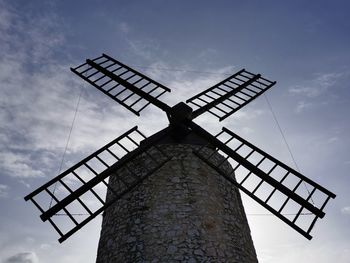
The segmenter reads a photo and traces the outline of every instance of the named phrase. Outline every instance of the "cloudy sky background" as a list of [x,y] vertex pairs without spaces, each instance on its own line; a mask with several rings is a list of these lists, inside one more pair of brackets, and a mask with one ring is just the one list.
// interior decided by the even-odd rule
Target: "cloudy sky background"
[[[243,3],[235,1],[148,1],[64,1],[0,1],[0,248],[0,262],[95,262],[101,219],[96,219],[61,245],[56,234],[49,224],[42,223],[34,206],[24,202],[23,197],[40,185],[57,175],[78,100],[81,93],[79,108],[63,165],[65,169],[137,124],[149,135],[164,127],[167,123],[165,115],[153,107],[143,113],[140,119],[72,74],[68,68],[105,52],[171,88],[173,92],[162,99],[172,105],[189,97],[214,84],[243,67],[277,82],[267,95],[302,173],[334,192],[338,195],[326,208],[326,217],[318,222],[313,231],[314,239],[309,241],[257,205],[244,198],[246,210],[259,260],[263,263],[312,262],[347,262],[350,257],[350,205],[349,178],[350,158],[349,154],[350,72],[350,19],[348,15],[350,4],[345,1],[247,1]],[[206,115],[197,120],[215,134],[223,125],[294,168],[293,163],[264,96],[219,124],[214,117]]]

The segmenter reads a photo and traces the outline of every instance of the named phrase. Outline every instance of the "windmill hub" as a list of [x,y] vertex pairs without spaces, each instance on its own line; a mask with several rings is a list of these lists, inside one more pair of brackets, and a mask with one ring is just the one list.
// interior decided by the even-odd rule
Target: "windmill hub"
[[170,114],[168,114],[168,118],[170,123],[170,127],[172,128],[172,136],[175,141],[179,141],[184,139],[191,131],[187,125],[185,125],[185,121],[187,120],[191,120],[192,110],[193,112],[192,108],[183,102],[180,102],[172,107],[170,111]]
[[171,125],[175,125],[175,126],[183,124],[183,123],[185,120],[189,120],[191,119],[192,111],[193,111],[192,108],[183,102],[180,102],[171,108],[170,115],[168,116],[170,124]]

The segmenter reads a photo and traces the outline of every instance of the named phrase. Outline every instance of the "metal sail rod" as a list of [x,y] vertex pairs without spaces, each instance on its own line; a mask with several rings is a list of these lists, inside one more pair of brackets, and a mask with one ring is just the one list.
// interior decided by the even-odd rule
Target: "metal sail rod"
[[128,82],[116,75],[97,64],[91,60],[87,58],[86,63],[88,64],[104,74],[115,81],[119,83],[131,91],[158,107],[167,113],[169,113],[171,109],[171,107],[140,89],[134,86]]
[[[234,77],[240,74],[245,71],[245,69],[241,69],[241,70],[237,72],[233,75],[232,75],[227,78],[223,80],[214,86],[218,86],[224,83]],[[203,95],[212,89],[214,87],[211,87],[197,94],[191,98],[187,100],[186,99],[186,103],[187,103]]]
[[150,171],[138,181],[137,181],[132,184],[126,189],[124,191],[117,195],[111,200],[102,207],[97,210],[90,216],[83,221],[79,223],[76,227],[72,229],[61,237],[60,239],[59,237],[59,242],[61,243],[67,239],[76,232],[102,212],[107,208],[112,205],[115,201],[119,199],[124,195],[129,192],[137,186],[139,185],[146,179],[155,171],[162,167],[168,160],[167,160],[161,163],[160,164]]
[[119,100],[114,96],[109,92],[121,84],[119,83],[108,90],[105,90],[101,87],[103,87],[105,83],[100,86],[96,84],[96,83],[80,73],[75,69],[71,67],[71,71],[83,79],[102,92],[106,95],[115,100],[122,105],[135,114],[135,115],[140,116],[140,114],[132,108],[128,106],[124,103]]
[[242,90],[250,84],[252,83],[261,77],[261,76],[262,75],[258,74],[256,75],[248,81],[242,84],[238,87],[234,89],[233,89],[224,95],[211,102],[200,108],[196,110],[192,113],[192,118],[194,118],[200,115],[206,111],[230,97],[234,94]]
[[56,177],[52,179],[31,193],[24,197],[25,201],[27,201],[56,182],[85,163],[93,157],[96,156],[102,152],[107,149],[116,142],[128,135],[137,130],[138,126],[134,126],[133,128],[119,136],[115,139],[97,151],[88,156],[67,170]]
[[140,154],[153,145],[152,143],[146,143],[146,142],[138,148],[128,154],[122,158],[116,163],[106,170],[99,174],[95,177],[86,183],[69,195],[63,199],[58,203],[49,209],[40,216],[43,221],[45,221],[75,200],[82,195],[91,189],[96,185],[109,176],[112,172],[121,167],[134,158],[139,154]]
[[[230,116],[238,110],[243,107],[249,103],[253,100],[260,96],[263,93],[276,84],[276,81],[272,82],[271,83],[271,84],[267,86],[264,90],[261,90],[261,92],[253,96],[254,97],[250,100],[248,100],[239,105],[236,109],[223,117],[222,117],[218,120],[221,121],[225,119]],[[237,95],[239,94],[234,94],[234,96],[238,97]],[[252,83],[251,84],[252,86]]]
[[336,195],[323,187],[310,179],[306,177],[297,171],[281,162],[267,153],[254,146],[254,145],[245,140],[241,137],[236,134],[232,133],[231,131],[224,127],[221,129],[232,136],[233,136],[245,144],[259,153],[265,156],[283,168],[291,171],[301,179],[311,185],[317,188],[322,191],[328,195],[332,198],[336,198]]
[[255,174],[268,183],[272,186],[276,188],[284,194],[292,199],[299,204],[303,206],[318,217],[323,218],[325,214],[324,212],[318,209],[318,208],[307,202],[305,200],[285,186],[279,183],[278,181],[262,172],[259,168],[256,167],[219,140],[217,139],[205,130],[198,125],[191,121],[187,121],[187,125],[193,130],[211,142],[215,145],[226,154],[229,155],[236,161],[247,169]]
[[106,54],[102,53],[104,54],[102,56],[107,58],[108,60],[112,61],[117,64],[136,74],[142,77],[142,78],[154,83],[155,84],[160,87],[169,92],[171,92],[171,90],[163,85],[161,84],[141,73],[136,71],[135,70],[111,57]]
[[290,226],[309,240],[313,239],[312,238],[312,236],[308,233],[311,231],[306,232],[301,228],[294,224],[290,221],[277,212],[277,211],[270,207],[265,205],[263,201],[243,187],[230,177],[222,173],[219,168],[215,165],[211,163],[206,161],[203,157],[199,155],[195,153],[199,158],[205,162],[211,167],[218,172],[227,180],[237,187],[246,194],[265,208],[284,222]]

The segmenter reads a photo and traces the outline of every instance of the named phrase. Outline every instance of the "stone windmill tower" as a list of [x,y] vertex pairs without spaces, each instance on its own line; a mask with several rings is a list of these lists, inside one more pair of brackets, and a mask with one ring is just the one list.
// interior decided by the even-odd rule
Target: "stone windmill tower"
[[[41,212],[41,220],[50,222],[60,236],[59,243],[65,240],[98,215],[103,212],[102,230],[98,249],[97,262],[258,262],[238,188],[305,237],[311,239],[310,233],[317,219],[325,215],[323,210],[330,198],[335,198],[334,194],[258,148],[226,128],[214,137],[192,120],[207,111],[222,120],[229,116],[256,98],[275,84],[259,75],[251,73],[243,69],[210,88],[187,100],[187,104],[180,102],[171,108],[158,98],[170,89],[104,54],[71,70],[105,94],[137,115],[151,103],[166,113],[169,121],[169,126],[147,138],[136,126],[25,197],[33,202]],[[309,214],[307,218],[300,215]],[[62,214],[66,217],[56,217]]]

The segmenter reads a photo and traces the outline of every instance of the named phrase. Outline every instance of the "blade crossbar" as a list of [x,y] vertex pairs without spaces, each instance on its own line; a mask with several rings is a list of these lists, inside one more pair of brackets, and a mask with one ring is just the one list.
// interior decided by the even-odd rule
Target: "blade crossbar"
[[[54,228],[59,235],[62,236],[64,235],[57,225],[50,219],[48,220],[49,222]],[[33,199],[31,199],[32,203],[36,206],[41,213],[45,212],[44,211],[40,205]]]
[[[101,202],[103,204],[105,204],[104,200],[92,189],[90,189],[90,190],[94,196],[95,196],[97,200]],[[78,174],[73,171],[72,172],[79,181],[83,184],[87,183],[78,175]]]
[[[139,111],[141,111],[145,108],[150,104],[151,104],[151,102],[147,102],[143,107],[141,107]],[[165,93],[167,91],[162,91],[161,93],[154,97],[156,98],[156,99]],[[166,111],[167,113],[170,112],[171,107],[168,107],[167,105],[167,110]]]
[[[110,92],[112,91],[117,87],[121,85],[118,83],[106,89],[104,89],[105,85],[99,85],[97,84],[93,81],[81,74],[77,71],[75,69],[71,68],[72,73],[73,72],[89,83],[96,88],[109,97],[116,101],[123,106],[135,114],[135,115],[140,116],[140,113],[132,107],[125,103],[117,97],[112,93]],[[110,81],[112,82],[109,82],[114,84],[116,82]]]
[[[82,195],[89,190],[108,177],[111,173],[111,172],[116,170],[123,166],[127,162],[134,158],[143,151],[145,150],[143,147],[141,148],[136,148],[133,152],[128,154],[120,159],[119,161],[115,163],[110,167],[102,172],[103,173],[98,173],[93,169],[86,163],[82,164],[95,174],[96,176],[94,177],[79,188],[73,192],[75,193],[69,195],[62,200],[60,202],[53,206],[40,216],[44,222],[48,218],[52,216],[64,207],[66,206],[76,199],[77,197]],[[118,141],[115,142],[118,144]]]
[[[170,92],[170,89],[161,84],[138,72],[105,54],[95,59],[89,60],[75,68],[71,68],[71,71],[120,104],[138,116],[143,109],[150,104],[152,104],[167,112],[171,108],[158,99],[159,98],[158,94],[162,95],[166,92]],[[152,90],[153,94],[148,90]]]
[[[219,104],[224,101],[235,93],[242,89],[258,78],[259,78],[260,75],[255,75],[251,80],[246,83],[244,83],[236,90],[229,86],[224,83],[221,84],[224,85],[232,89],[229,91],[224,95],[210,102],[207,101],[207,104],[198,109],[191,114],[195,117],[196,117],[203,113],[209,109]],[[187,102],[191,102],[192,98],[186,101]],[[239,74],[235,74],[234,77],[235,77]],[[202,95],[202,96],[203,97],[205,94]]]
[[[277,189],[278,188],[274,188],[273,190],[269,195],[264,202],[264,203],[268,203],[268,202],[272,196],[273,196]],[[279,182],[281,185],[283,182],[287,177],[290,172],[288,171],[282,178]]]
[[165,86],[141,73],[135,70],[111,57],[106,54],[102,53],[104,54],[102,56],[107,58],[111,61],[112,61],[121,66],[136,74],[140,76],[144,79],[149,80],[147,81],[151,82],[165,90],[169,92],[171,92],[171,90]]
[[[295,199],[295,201],[301,201],[301,197],[298,196],[289,189],[283,185],[279,185],[278,181],[271,177],[266,176],[266,173],[260,170],[257,166],[261,164],[266,158],[265,156],[258,162],[256,166],[246,160],[242,156],[237,153],[238,149],[243,145],[240,145],[235,151],[230,148],[219,140],[212,136],[203,129],[196,124],[192,123],[190,126],[195,130],[198,131],[204,135],[209,139],[210,137],[211,142],[217,147],[218,147],[217,151],[221,150],[232,158],[238,162],[238,166],[245,166],[250,171],[248,174],[258,173],[258,176],[274,186],[279,190],[287,195],[291,195],[291,198]],[[307,208],[318,214],[320,217],[324,217],[324,213],[318,211],[314,206],[310,204],[306,204]],[[245,180],[246,176],[242,179]]]
[[[297,212],[295,217],[292,222],[293,223],[295,223],[298,218],[303,210],[303,207],[300,207],[299,211]],[[306,201],[309,201],[313,194],[315,193],[316,189],[317,188],[313,188],[313,189],[307,198]],[[300,180],[300,184],[302,181],[303,180]],[[325,201],[324,205],[327,203]],[[322,210],[323,210],[324,206],[321,209]],[[298,185],[300,185],[299,183]]]
[[[142,97],[138,97],[132,104],[128,105],[129,107],[133,107],[135,104],[143,99]],[[129,90],[126,88],[123,89],[116,94],[112,96],[116,97]],[[130,93],[128,96],[121,100],[121,102],[123,102],[135,95],[134,93]],[[109,90],[107,91],[109,92],[119,86],[121,84],[118,84],[114,86]],[[131,84],[134,85],[140,82],[143,79],[140,79],[136,81]],[[151,83],[149,82],[140,87],[141,90],[149,84]],[[141,110],[138,110],[138,114],[140,111]]]
[[[207,111],[209,112],[213,115],[219,118],[221,117],[210,109]],[[203,100],[205,99],[199,98],[197,99],[202,102],[207,103],[207,101]],[[201,107],[200,105],[194,102],[191,103],[196,106]],[[217,106],[214,107],[217,108]]]
[[[77,224],[78,226],[78,223],[72,215],[71,215],[66,208],[61,209],[66,213],[76,226]],[[59,201],[56,196],[52,193],[51,192],[50,190],[46,189],[45,190],[49,195],[51,198],[57,202],[59,202]]]
[[[91,210],[87,207],[85,203],[79,198],[77,198],[78,201],[90,215],[92,214]],[[64,181],[60,180],[59,181],[72,195],[73,191]],[[58,202],[57,199],[56,202]]]
[[[225,161],[216,162],[213,153],[209,154],[199,149],[194,153],[217,171],[236,186],[262,205],[289,225],[309,239],[311,238],[310,232],[315,221],[315,218],[311,223],[304,219],[299,220],[301,214],[308,214],[317,218],[321,218],[325,215],[323,209],[330,198],[335,198],[335,195],[310,179],[302,175],[256,147],[224,127],[217,137],[212,136],[203,129],[192,122],[188,122],[188,125],[196,132],[208,140],[210,144],[215,147],[215,153],[226,155],[226,159],[235,167],[233,172],[228,172],[223,169]],[[313,189],[307,193],[307,197],[305,197],[305,189],[301,186],[306,184]],[[317,204],[310,203],[312,195]],[[232,150],[232,145],[240,145],[234,149],[236,150]],[[286,213],[291,210],[296,213]],[[317,192],[317,198],[313,195]],[[281,178],[277,181],[276,177]],[[301,212],[306,210],[306,213]]]
[[170,112],[170,107],[166,104],[158,100],[154,97],[140,89],[132,85],[128,82],[116,75],[104,68],[97,64],[91,60],[88,59],[86,62],[91,66],[104,74],[115,81],[119,83],[125,87],[129,90],[143,98],[149,102],[155,105],[161,109],[166,112]]
[[194,110],[192,114],[192,119],[202,114],[207,111],[219,118],[220,122],[259,96],[264,92],[273,86],[276,82],[271,81],[261,77],[261,74],[254,74],[243,69],[236,73],[210,88],[194,96],[186,101],[188,103],[194,105],[197,109]]
[[[138,103],[138,102],[142,100],[142,97],[140,97],[137,99],[130,105],[131,107]],[[141,90],[149,84],[149,82],[140,87]],[[141,110],[140,108],[139,113]],[[165,90],[164,92],[166,92]]]
[[135,126],[129,130],[112,141],[104,146],[100,149],[95,152],[82,160],[73,166],[69,169],[59,175],[37,189],[28,195],[24,198],[26,201],[41,192],[45,189],[53,185],[58,181],[70,173],[70,172],[75,173],[74,171],[81,166],[86,163],[90,160],[104,151],[106,151],[118,141],[130,134],[138,130],[138,126]]
[[[110,204],[101,198],[101,187],[104,187],[103,193],[105,195],[107,189],[118,199],[124,194],[132,189],[168,161],[169,157],[157,147],[153,146],[154,141],[140,145],[147,137],[142,133],[135,127],[120,136],[66,171],[59,175],[25,197],[26,201],[31,200],[41,213],[41,219],[44,221],[49,221],[61,237],[60,242],[64,240],[79,229],[93,218]],[[133,171],[133,165],[127,165],[132,161],[137,160],[140,156],[144,156],[142,160],[148,163],[141,163],[139,172]],[[59,226],[54,217],[61,211],[67,216],[68,222]],[[121,184],[115,189],[105,182],[111,175]],[[81,221],[74,217],[78,214],[85,214],[87,218]],[[53,206],[46,207],[47,202],[51,198],[54,202]],[[84,201],[87,198],[96,203],[92,206]],[[68,232],[63,229],[72,222],[72,226]],[[71,212],[75,209],[79,209],[83,211],[82,213]],[[123,168],[126,172],[120,174],[116,172]],[[89,172],[91,174],[87,179],[83,179]],[[157,154],[157,159],[152,155]],[[62,194],[64,189],[67,193]]]
[[295,174],[298,177],[305,182],[306,182],[312,186],[315,187],[333,198],[335,198],[335,194],[334,194],[328,190],[317,183],[308,178],[292,168],[281,162],[272,156],[263,151],[241,137],[224,127],[223,126],[222,130],[245,144],[253,149],[257,152],[263,155],[267,158],[274,162],[276,164],[282,167],[291,173]]
[[138,180],[136,181],[126,189],[119,194],[114,196],[114,198],[113,198],[106,203],[103,207],[101,207],[97,210],[90,216],[80,223],[74,228],[69,231],[65,234],[62,234],[58,240],[61,244],[64,241],[92,220],[102,212],[106,210],[109,207],[116,201],[118,200],[133,189],[139,185],[146,179],[165,164],[169,159],[166,159],[166,160],[160,163],[154,168],[149,171],[143,176]]
[[241,69],[241,70],[235,73],[231,76],[230,76],[227,78],[223,80],[214,86],[203,91],[192,97],[186,101],[188,103],[195,99],[200,97],[205,94],[209,91],[214,87],[216,86],[220,86],[222,84],[226,82],[232,78],[240,74],[245,71],[245,69]]
[[266,205],[263,201],[246,189],[236,182],[236,180],[223,173],[216,165],[211,163],[207,159],[196,152],[194,153],[203,161],[219,173],[227,180],[246,194],[258,203],[263,206],[270,212],[279,218],[298,232],[310,240],[312,237],[310,234],[291,222],[286,218],[282,216],[277,211],[270,207]]

